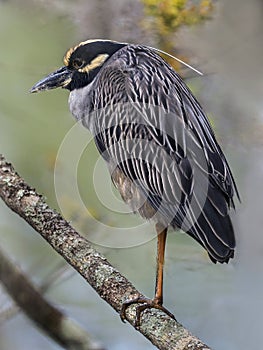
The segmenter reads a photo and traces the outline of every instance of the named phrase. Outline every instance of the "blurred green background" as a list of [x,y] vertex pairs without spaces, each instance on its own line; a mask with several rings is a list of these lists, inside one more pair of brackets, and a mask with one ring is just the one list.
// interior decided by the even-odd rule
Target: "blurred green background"
[[[262,2],[214,1],[113,1],[32,1],[0,1],[0,150],[32,187],[45,196],[49,205],[59,210],[83,234],[141,291],[150,297],[154,294],[156,241],[153,237],[153,225],[125,212],[125,208],[119,200],[100,161],[88,131],[77,127],[68,109],[68,92],[63,90],[33,95],[28,92],[31,86],[45,75],[61,66],[65,51],[80,41],[92,38],[106,38],[128,42],[142,43],[168,50],[205,72],[205,77],[199,77],[188,70],[175,64],[206,110],[236,176],[242,199],[242,205],[237,203],[237,214],[233,213],[238,243],[237,258],[230,265],[213,265],[199,245],[182,233],[169,233],[165,273],[165,306],[175,314],[177,319],[213,348],[225,350],[255,349],[261,334],[263,321],[262,312],[262,240],[260,232],[263,223],[261,211],[262,205],[262,74]],[[152,345],[128,325],[123,324],[116,313],[98,297],[95,292],[73,271],[71,278],[50,288],[47,297],[88,330],[109,349],[154,349]],[[0,245],[19,264],[38,286],[51,274],[61,260],[39,235],[0,202]],[[58,345],[44,335],[21,313],[8,320],[1,319],[1,311],[7,307],[9,301],[3,290],[0,290],[0,349],[60,349]],[[82,202],[72,197],[73,182],[76,178]],[[74,161],[79,165],[74,179]],[[109,235],[105,227],[112,227],[113,234]],[[81,151],[76,160],[76,149]],[[54,170],[56,174],[56,182],[54,186]],[[68,151],[62,155],[58,150]]]

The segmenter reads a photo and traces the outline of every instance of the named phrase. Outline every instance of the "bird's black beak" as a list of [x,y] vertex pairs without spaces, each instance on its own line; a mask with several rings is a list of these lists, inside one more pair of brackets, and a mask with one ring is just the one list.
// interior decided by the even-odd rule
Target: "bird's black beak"
[[67,68],[66,66],[60,68],[56,71],[50,74],[38,82],[31,88],[30,92],[33,93],[46,90],[54,89],[59,87],[66,88],[70,83],[72,79],[72,74],[74,73]]

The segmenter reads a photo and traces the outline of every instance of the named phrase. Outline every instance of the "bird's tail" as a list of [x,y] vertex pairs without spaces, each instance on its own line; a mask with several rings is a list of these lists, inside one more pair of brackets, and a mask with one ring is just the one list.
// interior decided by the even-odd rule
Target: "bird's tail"
[[216,199],[221,201],[226,210],[220,212],[218,208],[207,196],[205,203],[199,216],[190,229],[185,231],[200,243],[207,251],[211,260],[214,262],[227,263],[229,259],[234,257],[235,241],[234,229],[228,212],[228,206],[225,198],[221,195],[221,199]]
[[177,214],[172,222],[172,226],[181,228],[185,232],[187,233],[202,245],[207,251],[211,260],[214,262],[226,263],[234,256],[235,240],[234,230],[232,224],[229,214],[229,207],[231,203],[227,197],[215,187],[209,184],[207,191],[207,195],[203,196],[204,200],[203,204],[200,203],[201,196],[193,194],[191,201],[188,201],[188,206],[185,204],[180,207],[180,215]]

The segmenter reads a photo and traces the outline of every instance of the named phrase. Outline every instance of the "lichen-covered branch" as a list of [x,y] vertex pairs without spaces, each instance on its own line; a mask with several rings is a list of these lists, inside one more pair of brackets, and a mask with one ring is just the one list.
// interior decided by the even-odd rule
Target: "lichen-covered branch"
[[[41,195],[40,195],[23,180],[15,171],[12,165],[7,162],[4,157],[0,155],[0,196],[8,206],[25,220],[62,256],[74,267],[97,292],[97,293],[119,313],[120,313],[123,301],[143,295],[123,276],[99,253],[92,247],[86,239],[78,234],[62,216],[48,206]],[[209,348],[180,324],[159,310],[146,310],[142,315],[141,320],[141,324],[138,330],[155,345],[160,349],[179,350],[209,350]],[[135,309],[136,305],[131,305],[126,311],[127,319],[134,327],[135,319]]]
[[21,270],[11,260],[0,248],[0,280],[4,287],[15,302],[26,314],[30,319],[34,322],[52,338],[66,349],[85,350],[103,350],[103,348],[89,336],[85,330],[84,330],[72,320],[68,318],[65,314],[48,302],[43,296],[32,284]]

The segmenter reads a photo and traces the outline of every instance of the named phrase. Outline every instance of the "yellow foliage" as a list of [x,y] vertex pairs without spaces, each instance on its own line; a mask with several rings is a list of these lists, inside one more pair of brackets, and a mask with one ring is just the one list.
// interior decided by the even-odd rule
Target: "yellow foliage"
[[[182,26],[187,25],[194,25],[210,17],[213,10],[213,4],[212,0],[201,0],[197,1],[189,0],[140,0],[143,4],[146,17],[146,21],[144,24],[148,30],[152,30],[157,38],[158,42],[158,45],[161,49],[170,53],[173,52],[174,42],[173,40],[175,32]],[[174,61],[169,61],[177,68],[179,67],[174,65]]]
[[182,25],[186,25],[198,23],[202,20],[208,18],[212,11],[213,7],[212,0],[203,0],[199,1],[199,3],[188,0],[141,0],[144,6],[145,14],[154,18],[160,26],[160,33],[162,36],[162,30],[169,32],[175,30]]

